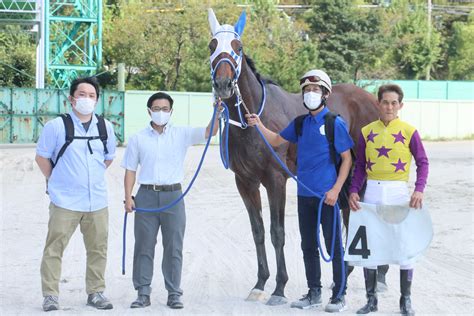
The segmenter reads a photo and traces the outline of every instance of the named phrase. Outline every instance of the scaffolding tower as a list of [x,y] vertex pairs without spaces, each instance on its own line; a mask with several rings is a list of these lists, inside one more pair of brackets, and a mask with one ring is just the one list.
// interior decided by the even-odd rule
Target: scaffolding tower
[[45,33],[45,53],[46,69],[53,86],[57,88],[66,88],[72,80],[80,76],[95,74],[100,69],[102,58],[102,0],[63,0],[59,1],[51,0],[44,0],[45,8],[45,17],[44,21]]
[[[42,88],[46,85],[50,87],[63,89],[69,86],[70,82],[79,76],[92,75],[98,71],[101,65],[102,55],[102,0],[0,0],[0,24],[18,24],[26,26],[28,31],[36,32],[37,36],[36,69],[36,88]],[[49,75],[45,81],[45,74]]]
[[28,32],[35,33],[37,46],[36,51],[36,74],[35,79],[37,88],[44,88],[44,42],[41,38],[42,33],[41,30],[43,13],[42,8],[41,0],[36,1],[34,0],[0,0],[0,24],[13,24],[20,25],[23,31]]

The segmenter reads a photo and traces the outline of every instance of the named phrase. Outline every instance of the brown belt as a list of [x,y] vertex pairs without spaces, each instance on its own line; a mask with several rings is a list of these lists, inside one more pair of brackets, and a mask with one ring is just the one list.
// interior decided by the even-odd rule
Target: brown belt
[[164,191],[174,191],[181,190],[181,184],[179,183],[175,183],[177,184],[166,185],[162,185],[146,184],[142,184],[141,187],[142,188],[149,190],[152,190],[157,192]]

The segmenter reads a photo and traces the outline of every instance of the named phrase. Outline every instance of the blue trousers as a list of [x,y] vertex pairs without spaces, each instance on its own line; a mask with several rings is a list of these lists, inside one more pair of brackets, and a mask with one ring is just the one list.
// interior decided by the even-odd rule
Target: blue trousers
[[[317,220],[317,215],[320,199],[315,197],[310,197],[298,196],[298,212],[299,226],[301,237],[301,246],[303,254],[307,283],[309,288],[321,288],[321,272],[320,257],[316,238]],[[340,235],[340,225],[336,225],[336,235],[334,249],[334,256],[332,261],[333,277],[334,285],[332,297],[336,297],[342,284],[342,269],[346,269],[342,264],[343,256],[341,252],[341,241],[338,235]],[[333,226],[334,208],[324,203],[321,212],[321,223],[326,249],[330,253],[333,230]],[[344,284],[344,290],[341,294],[345,294],[346,287]],[[340,214],[336,215],[340,218]]]

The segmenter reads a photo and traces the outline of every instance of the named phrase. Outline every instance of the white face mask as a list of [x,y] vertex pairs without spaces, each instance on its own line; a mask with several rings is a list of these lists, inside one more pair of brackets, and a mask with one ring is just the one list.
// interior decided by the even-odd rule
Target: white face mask
[[169,120],[171,115],[171,111],[169,112],[160,111],[158,112],[151,112],[151,116],[152,120],[156,125],[161,126],[167,124]]
[[96,101],[92,99],[88,98],[77,98],[76,101],[75,105],[75,109],[81,114],[83,115],[87,115],[91,114],[94,110],[95,109]]
[[308,92],[304,93],[304,102],[306,105],[310,110],[314,110],[318,108],[320,105],[322,101],[322,95],[321,93],[311,92]]

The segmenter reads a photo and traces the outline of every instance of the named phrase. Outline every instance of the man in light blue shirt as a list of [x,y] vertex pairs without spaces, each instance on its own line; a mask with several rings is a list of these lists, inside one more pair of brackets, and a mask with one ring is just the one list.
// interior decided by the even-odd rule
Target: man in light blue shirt
[[[72,82],[68,99],[72,105],[72,111],[66,116],[49,121],[44,127],[37,144],[36,161],[47,181],[47,187],[51,202],[47,236],[41,266],[42,290],[44,298],[43,311],[59,310],[58,300],[62,255],[74,231],[80,225],[87,253],[86,290],[88,295],[87,304],[99,309],[113,309],[112,303],[102,294],[105,289],[105,272],[107,253],[108,223],[107,194],[105,176],[105,171],[115,156],[116,141],[112,124],[108,121],[93,114],[99,97],[99,85],[95,78],[80,78]],[[63,150],[67,136],[75,138]],[[106,137],[99,137],[105,133]]]

